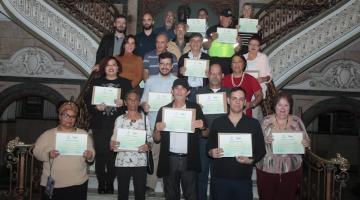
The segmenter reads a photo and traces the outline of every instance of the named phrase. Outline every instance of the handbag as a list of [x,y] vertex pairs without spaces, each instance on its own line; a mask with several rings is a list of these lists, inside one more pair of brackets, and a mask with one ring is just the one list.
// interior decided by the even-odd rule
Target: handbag
[[[147,173],[151,175],[154,173],[154,166],[152,152],[150,148],[146,153],[147,157],[147,163],[146,170],[147,168]],[[144,114],[144,119],[145,131],[147,131],[146,118],[146,114]],[[148,142],[147,140],[147,136],[146,138],[146,142]]]

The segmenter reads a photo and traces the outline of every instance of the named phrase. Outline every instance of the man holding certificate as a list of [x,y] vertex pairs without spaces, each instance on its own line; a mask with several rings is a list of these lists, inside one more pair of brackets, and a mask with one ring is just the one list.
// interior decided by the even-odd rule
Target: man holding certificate
[[204,87],[207,83],[206,72],[209,66],[210,56],[207,54],[201,51],[203,39],[202,35],[199,33],[193,33],[190,37],[190,46],[191,50],[187,53],[181,56],[178,63],[179,68],[179,72],[178,76],[181,78],[185,77],[188,82],[190,87],[190,91],[189,100],[191,101],[195,101],[195,94],[199,87]]
[[208,144],[208,153],[214,159],[212,163],[212,185],[214,190],[213,199],[233,199],[252,200],[253,198],[251,177],[254,164],[258,162],[265,154],[265,146],[263,137],[261,127],[258,121],[243,114],[243,109],[246,104],[245,95],[245,91],[241,88],[233,88],[228,99],[230,110],[228,114],[214,120],[210,130]]
[[[164,106],[159,110],[156,121],[156,127],[153,136],[155,142],[160,142],[161,144],[159,164],[157,174],[159,177],[163,177],[165,197],[168,200],[180,200],[180,182],[182,187],[184,198],[190,200],[197,200],[197,176],[201,169],[198,142],[200,135],[207,137],[208,131],[205,118],[199,105],[195,103],[186,100],[187,96],[190,92],[188,82],[184,79],[178,79],[174,81],[172,88],[172,93],[174,97],[174,101]],[[168,116],[174,116],[171,118]]]
[[[168,52],[164,52],[159,55],[159,64],[158,66],[160,74],[152,76],[146,81],[142,98],[141,99],[141,106],[143,107],[144,111],[148,113],[150,124],[149,124],[152,131],[154,130],[157,112],[161,107],[171,102],[171,100],[167,101],[166,102],[167,98],[162,98],[167,95],[171,97],[171,90],[173,82],[178,78],[171,73],[173,66],[173,55]],[[153,175],[148,174],[146,184],[147,188],[147,192],[150,194],[154,193],[154,190],[158,179],[156,173],[151,174]],[[157,171],[160,149],[160,144],[155,143],[152,148],[153,159],[154,163],[154,171]],[[159,107],[157,106],[162,105]]]
[[[210,127],[215,119],[226,114],[227,112],[227,106],[226,97],[229,90],[221,86],[221,81],[224,75],[221,70],[221,66],[218,64],[211,64],[210,67],[207,75],[208,75],[209,84],[207,86],[199,88],[197,95],[197,103],[200,104],[204,113],[208,127]],[[209,164],[210,160],[208,155],[206,152],[207,138],[201,137],[199,145],[200,151],[201,166],[202,170],[199,174],[198,187],[199,200],[207,199],[207,194],[209,171]],[[209,192],[212,194],[212,191]]]
[[[79,129],[75,127],[78,111],[79,111],[77,106],[74,102],[68,101],[62,104],[59,108],[59,125],[55,128],[45,131],[37,140],[33,151],[34,155],[39,161],[43,162],[43,166],[40,185],[42,189],[42,199],[62,200],[67,199],[73,199],[86,200],[87,196],[88,180],[88,176],[87,172],[88,162],[93,162],[95,153],[92,139],[85,130]],[[50,194],[49,196],[50,190],[46,189],[48,185],[54,188],[51,196]]]
[[296,194],[302,179],[302,156],[305,148],[310,148],[310,140],[303,123],[299,117],[289,114],[293,104],[293,99],[289,94],[283,93],[279,93],[275,100],[275,114],[270,115],[265,117],[262,123],[263,132],[266,144],[266,156],[256,165],[258,190],[260,199],[268,200],[273,199],[281,200],[296,199]]

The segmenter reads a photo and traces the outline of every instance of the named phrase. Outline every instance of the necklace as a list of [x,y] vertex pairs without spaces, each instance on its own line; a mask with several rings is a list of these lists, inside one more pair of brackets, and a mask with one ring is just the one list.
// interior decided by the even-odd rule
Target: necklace
[[288,118],[289,120],[288,116],[286,119],[286,123],[284,127],[283,128],[279,125],[281,124],[279,123],[277,118],[275,114],[275,119],[279,129],[281,130],[285,130],[288,124]]
[[235,87],[240,87],[242,84],[244,78],[244,74],[242,74],[241,79],[239,84],[235,84],[234,76],[235,75],[231,74],[231,82],[234,88]]

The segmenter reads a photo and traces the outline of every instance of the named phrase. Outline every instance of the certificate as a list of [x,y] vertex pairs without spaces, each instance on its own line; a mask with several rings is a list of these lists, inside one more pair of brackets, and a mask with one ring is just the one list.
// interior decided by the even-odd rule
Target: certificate
[[218,27],[217,29],[218,37],[217,41],[220,42],[225,43],[236,44],[237,42],[237,33],[238,35],[237,29],[226,28],[222,28]]
[[187,19],[187,22],[188,28],[187,32],[191,32],[204,33],[206,32],[206,19],[196,19],[192,18],[194,19]]
[[195,121],[196,111],[195,109],[187,109],[169,108],[165,108],[164,106],[162,113],[162,122],[166,123],[165,124],[165,128],[164,131],[177,132],[190,133],[194,133],[196,129],[192,126],[192,122]]
[[224,92],[220,92],[218,93],[198,94],[196,97],[197,103],[201,105],[202,109],[204,114],[220,114],[227,113],[226,93]]
[[92,105],[106,104],[104,105],[109,106],[115,107],[116,105],[115,101],[116,99],[120,99],[121,95],[121,89],[119,88],[108,87],[94,86],[93,89],[92,101]]
[[156,112],[163,106],[171,102],[172,100],[172,94],[170,93],[165,93],[153,92],[149,92],[148,95],[148,101],[149,107],[150,105],[149,111],[156,111]]
[[304,147],[302,143],[303,137],[303,133],[301,132],[294,132],[291,131],[287,132],[274,132],[272,133],[273,139],[272,146],[273,150],[273,154],[304,154]]
[[186,67],[186,70],[184,76],[199,77],[206,78],[206,69],[210,68],[209,67],[209,60],[205,60],[201,59],[198,60],[185,58],[184,61],[184,67]]
[[144,130],[130,129],[126,129],[118,128],[117,130],[116,141],[121,143],[117,149],[119,151],[138,151],[139,146],[145,144],[146,138],[146,131]]
[[239,32],[246,33],[256,33],[258,32],[257,27],[258,23],[258,19],[239,18],[239,24],[238,24],[240,28]]
[[56,135],[56,141],[55,148],[58,152],[59,150],[60,155],[81,155],[81,157],[86,149],[87,151],[87,141],[88,135],[86,134],[73,134],[69,133],[57,132]]
[[252,76],[256,79],[259,78],[259,71],[253,70],[247,70],[244,72]]
[[252,157],[252,137],[250,133],[218,133],[218,147],[223,149],[224,153],[223,157],[232,157],[239,156]]

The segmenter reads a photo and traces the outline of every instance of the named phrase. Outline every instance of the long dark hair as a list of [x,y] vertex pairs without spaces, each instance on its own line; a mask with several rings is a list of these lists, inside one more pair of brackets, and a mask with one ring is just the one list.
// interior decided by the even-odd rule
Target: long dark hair
[[129,40],[131,37],[134,41],[136,46],[136,39],[134,35],[130,34],[126,36],[125,37],[121,47],[120,56],[123,56],[125,53],[125,46],[129,41]]

